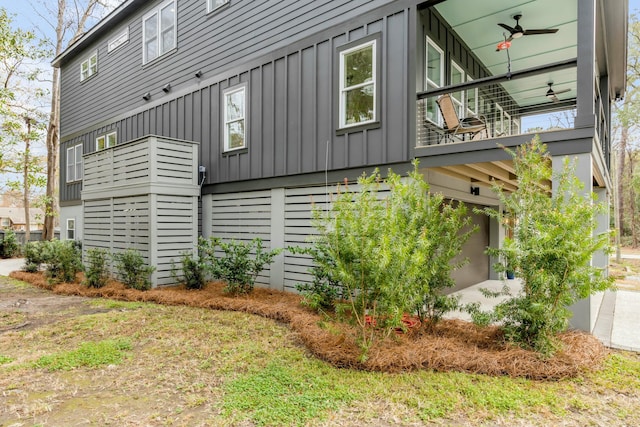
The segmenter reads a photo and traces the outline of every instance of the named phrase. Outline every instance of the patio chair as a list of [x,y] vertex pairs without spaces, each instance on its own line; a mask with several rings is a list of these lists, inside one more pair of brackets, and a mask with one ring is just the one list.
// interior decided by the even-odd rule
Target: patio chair
[[485,137],[489,136],[485,118],[482,116],[474,116],[463,118],[461,121],[458,116],[450,94],[443,94],[436,100],[444,121],[444,126],[445,136],[456,136],[461,135],[464,142],[466,135],[470,135],[470,139],[474,139],[484,131]]

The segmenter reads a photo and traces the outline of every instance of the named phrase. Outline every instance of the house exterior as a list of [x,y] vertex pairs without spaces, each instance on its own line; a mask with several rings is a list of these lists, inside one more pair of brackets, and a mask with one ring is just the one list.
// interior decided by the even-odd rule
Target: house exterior
[[[628,7],[627,0],[534,0],[520,3],[507,0],[406,0],[260,1],[238,0],[127,0],[53,61],[61,70],[60,217],[63,237],[70,225],[86,247],[139,248],[158,269],[156,283],[170,283],[166,271],[182,250],[193,250],[198,235],[242,240],[260,236],[270,248],[304,244],[314,231],[309,222],[312,203],[326,201],[327,187],[376,169],[406,173],[415,157],[433,190],[474,206],[500,206],[489,188],[494,181],[510,190],[519,184],[509,156],[501,147],[517,147],[538,134],[552,154],[554,167],[561,167],[564,156],[573,157],[586,194],[597,193],[600,203],[609,203],[611,101],[624,96]],[[497,277],[484,248],[499,245],[504,236],[503,226],[477,214],[473,217],[480,230],[464,248],[470,263],[455,274],[459,288]],[[259,281],[274,288],[289,290],[308,278],[309,258],[284,252]],[[477,135],[454,129],[438,106],[439,97],[449,93],[457,119],[478,115],[486,130]],[[574,327],[592,330],[602,297],[597,295],[575,306]],[[600,254],[592,262],[605,268],[608,259]],[[608,229],[608,218],[601,217],[599,232]]]
[[[0,229],[10,229],[14,231],[26,231],[26,226],[25,209],[21,207],[0,207]],[[44,214],[43,210],[38,208],[30,208],[29,212],[30,222],[30,230],[42,230],[43,226]]]

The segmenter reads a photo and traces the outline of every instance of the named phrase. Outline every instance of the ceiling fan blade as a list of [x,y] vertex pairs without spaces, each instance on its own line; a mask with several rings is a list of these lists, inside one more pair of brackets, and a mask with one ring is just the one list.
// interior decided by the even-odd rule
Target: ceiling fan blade
[[555,95],[562,94],[570,91],[572,89],[567,88],[565,89],[563,89],[554,91]]
[[533,35],[552,34],[558,32],[558,29],[534,29],[530,30],[525,30],[523,34],[526,35]]
[[499,26],[505,29],[511,33],[511,34],[515,32],[516,31],[515,28],[514,28],[502,23],[498,23]]

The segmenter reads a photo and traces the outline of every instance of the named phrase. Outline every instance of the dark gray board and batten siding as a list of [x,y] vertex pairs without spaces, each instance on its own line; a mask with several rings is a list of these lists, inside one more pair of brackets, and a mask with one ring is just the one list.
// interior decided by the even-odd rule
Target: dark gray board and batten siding
[[[391,10],[390,6],[377,10],[381,16],[373,16],[376,7],[386,2],[310,2],[300,14],[299,30],[287,23],[260,34],[271,42],[259,39],[254,44],[242,42],[244,31],[249,31],[231,11],[246,7],[245,2],[233,2],[226,12],[210,17],[198,16],[200,2],[178,1],[178,50],[155,63],[141,67],[141,12],[128,20],[131,40],[122,48],[106,55],[107,36],[95,46],[99,49],[99,70],[96,76],[79,84],[79,67],[83,54],[64,65],[62,74],[63,96],[61,175],[61,203],[72,203],[80,198],[80,184],[65,185],[66,147],[83,143],[85,153],[95,151],[95,136],[117,129],[119,143],[152,134],[200,142],[200,163],[208,168],[205,185],[342,169],[409,161],[410,150],[409,135],[414,122],[413,99],[405,94],[415,92],[410,76],[410,9]],[[380,127],[337,134],[334,125],[337,103],[337,47],[375,33],[380,36],[382,58],[379,94],[381,98]],[[248,149],[240,152],[222,153],[222,91],[239,84],[248,84]],[[219,40],[209,40],[205,28],[214,27],[218,21],[223,29],[228,27],[226,18],[237,24],[236,38],[223,37],[234,54],[228,58],[216,52]],[[274,14],[269,21],[278,20],[278,13],[290,13],[292,2],[269,2],[269,9],[255,9]],[[270,54],[249,65],[235,49],[251,58],[282,45],[291,47],[281,49],[282,55]],[[198,82],[192,73],[201,68],[207,75],[233,65],[235,69]],[[145,107],[141,94],[155,87],[150,107]],[[160,86],[172,83],[172,90],[159,101]],[[354,18],[365,13],[371,19],[364,23]],[[338,25],[334,34],[327,34],[326,25]],[[81,103],[85,96],[102,102]],[[293,43],[305,36],[305,42]],[[308,36],[321,30],[315,38]],[[238,47],[230,42],[237,39]]]

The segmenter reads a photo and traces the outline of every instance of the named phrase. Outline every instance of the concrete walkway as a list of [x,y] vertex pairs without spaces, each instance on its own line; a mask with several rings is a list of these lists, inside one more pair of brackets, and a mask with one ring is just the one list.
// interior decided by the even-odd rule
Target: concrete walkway
[[[617,290],[619,291],[607,291],[604,296],[603,301],[593,332],[606,346],[618,349],[640,352],[640,292]],[[457,292],[461,297],[461,303],[479,302],[482,310],[488,310],[504,298],[486,298],[479,289],[483,288],[498,291],[503,288],[504,282],[497,280],[489,280]],[[20,270],[24,264],[24,259],[7,259],[0,261],[0,275],[8,276],[11,271]],[[519,280],[507,280],[507,286],[515,293],[521,285]],[[466,320],[470,320],[470,316],[463,312],[457,312],[447,316]]]

